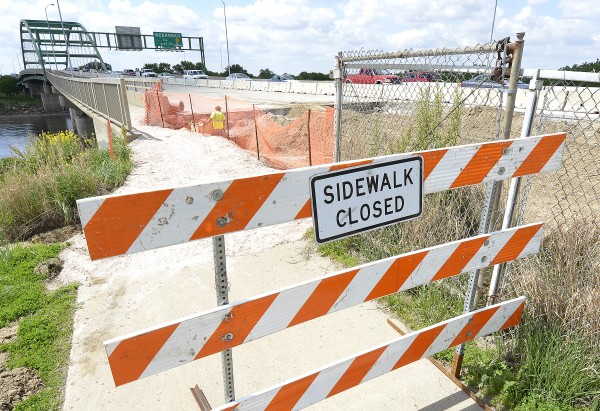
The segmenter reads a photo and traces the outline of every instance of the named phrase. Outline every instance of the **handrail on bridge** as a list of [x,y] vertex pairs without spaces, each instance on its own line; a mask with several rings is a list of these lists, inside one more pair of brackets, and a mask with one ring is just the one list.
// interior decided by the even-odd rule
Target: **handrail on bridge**
[[47,77],[51,84],[62,94],[75,104],[83,107],[119,126],[124,127],[128,132],[132,130],[132,125],[126,93],[127,87],[124,79],[112,78],[83,78],[68,76],[54,72],[47,71]]

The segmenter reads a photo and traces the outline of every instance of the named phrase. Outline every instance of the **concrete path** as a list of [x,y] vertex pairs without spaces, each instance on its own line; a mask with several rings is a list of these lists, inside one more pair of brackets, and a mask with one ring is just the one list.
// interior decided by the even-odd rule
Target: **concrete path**
[[[59,281],[80,281],[78,302],[65,398],[64,410],[142,411],[161,410],[198,410],[189,388],[197,384],[203,389],[213,407],[224,404],[220,355],[214,355],[117,388],[113,384],[102,341],[216,307],[211,239],[171,247],[91,262],[82,234],[72,238],[72,245],[61,254],[66,264]],[[395,338],[399,335],[386,323],[388,316],[376,303],[370,302],[300,325],[233,349],[233,358],[236,396],[241,397]],[[141,191],[270,172],[266,167],[228,141],[215,137],[203,137],[190,132],[138,126],[147,136],[131,143],[137,165],[121,192]],[[319,276],[340,269],[330,260],[319,256],[311,242],[302,238],[312,222],[304,220],[225,236],[231,302]],[[481,409],[427,360],[422,360],[330,398],[309,408],[315,410],[476,410]]]

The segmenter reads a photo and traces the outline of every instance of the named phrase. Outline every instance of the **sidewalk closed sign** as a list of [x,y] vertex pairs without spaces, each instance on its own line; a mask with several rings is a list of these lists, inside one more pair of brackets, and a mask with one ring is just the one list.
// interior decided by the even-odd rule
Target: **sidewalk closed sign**
[[330,172],[312,177],[310,181],[313,218],[316,242],[323,243],[417,217],[422,214],[423,192],[423,159],[419,156],[356,167]]

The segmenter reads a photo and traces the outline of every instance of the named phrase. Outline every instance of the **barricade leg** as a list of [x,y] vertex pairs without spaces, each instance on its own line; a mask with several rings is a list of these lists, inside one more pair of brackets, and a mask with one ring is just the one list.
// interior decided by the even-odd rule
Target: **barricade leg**
[[[225,243],[223,234],[213,238],[213,248],[215,272],[215,282],[217,294],[217,305],[221,306],[229,303],[228,294],[228,285],[225,250]],[[235,399],[234,386],[233,365],[231,349],[228,349],[222,352],[223,379],[224,383],[225,399],[227,403]],[[228,334],[222,338],[234,338]]]

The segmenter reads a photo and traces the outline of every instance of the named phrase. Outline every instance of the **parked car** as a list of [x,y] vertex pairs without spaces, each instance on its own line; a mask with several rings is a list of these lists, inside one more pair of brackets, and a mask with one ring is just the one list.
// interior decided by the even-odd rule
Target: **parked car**
[[206,74],[201,70],[184,70],[184,78],[195,79],[208,79],[208,75]]
[[295,79],[292,75],[285,73],[281,75],[273,75],[269,80],[269,81],[274,82],[295,82],[299,81]]
[[136,72],[132,69],[124,69],[123,71],[123,75],[126,76],[131,76],[135,77],[136,76]]
[[411,71],[404,74],[401,80],[403,82],[434,82],[439,80],[439,75],[434,72],[415,71]]
[[163,72],[158,75],[158,77],[165,78],[173,78],[173,75],[169,73]]
[[392,73],[385,69],[366,69],[364,68],[359,70],[360,71],[356,74],[349,75],[343,80],[347,83],[368,84],[400,84],[400,78],[396,75]]
[[242,73],[232,73],[225,79],[230,80],[250,81],[251,79],[246,74]]
[[157,77],[157,75],[153,70],[149,69],[142,69],[141,73],[141,77]]
[[[480,88],[508,88],[508,80],[503,80],[502,82],[492,79],[490,74],[482,74],[474,77],[469,80],[461,81],[461,87]],[[519,80],[517,87],[523,89],[527,89],[529,85]]]

